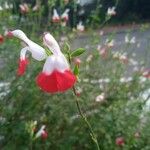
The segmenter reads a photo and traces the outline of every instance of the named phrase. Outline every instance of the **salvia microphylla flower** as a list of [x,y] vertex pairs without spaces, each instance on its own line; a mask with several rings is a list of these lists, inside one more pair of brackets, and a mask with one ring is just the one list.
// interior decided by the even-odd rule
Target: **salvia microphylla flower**
[[60,22],[60,18],[56,9],[53,10],[52,22],[55,23],[59,23]]
[[4,41],[4,38],[0,33],[0,43],[1,45]]
[[25,3],[19,5],[20,11],[22,14],[25,14],[29,12],[29,8],[27,4]]
[[114,10],[117,8],[113,7],[109,7],[107,11],[107,15],[110,16],[115,16],[116,15],[116,11]]
[[12,9],[13,7],[13,5],[12,4],[8,4],[8,2],[6,0],[2,8],[1,4],[0,6],[0,11],[2,11],[6,9],[7,10],[8,9]]
[[44,124],[37,133],[36,132],[35,138],[37,138],[41,137],[43,139],[47,139],[48,135],[47,131],[45,130],[46,126]]
[[124,64],[128,64],[129,61],[127,56],[125,55],[121,55],[119,59],[121,63],[122,62]]
[[131,38],[129,38],[129,35],[126,35],[125,38],[125,43],[133,44],[136,43],[136,38],[134,36]]
[[145,69],[142,73],[142,75],[146,78],[150,78],[150,69]]
[[39,87],[43,90],[47,92],[54,93],[59,92],[63,92],[70,88],[74,85],[76,81],[76,77],[75,76],[71,71],[68,63],[65,57],[61,51],[60,52],[60,48],[57,42],[54,38],[50,33],[45,33],[43,39],[45,45],[50,49],[53,54],[52,56],[48,56],[44,65],[43,70],[38,76],[36,81]]
[[44,44],[48,47],[53,54],[50,56],[47,55],[45,50],[40,46],[29,39],[27,37],[21,30],[13,30],[15,31],[8,32],[9,37],[11,35],[16,37],[20,39],[25,42],[27,46],[22,49],[20,53],[20,58],[19,62],[18,75],[23,75],[25,71],[28,61],[26,57],[26,53],[27,51],[31,52],[32,56],[35,60],[40,61],[46,59],[46,61],[43,68],[43,71],[37,76],[36,81],[37,84],[43,91],[51,93],[62,92],[66,91],[74,85],[76,81],[76,77],[75,76],[71,71],[68,63],[65,57],[61,51],[60,52],[60,48],[57,42],[54,38],[50,33],[45,33],[43,39]]
[[85,30],[85,26],[83,24],[81,20],[77,25],[77,29],[78,31],[83,32]]
[[38,11],[40,9],[40,5],[38,4],[37,4],[31,9],[35,12]]
[[71,9],[66,9],[62,15],[61,14],[61,19],[65,22],[67,22],[69,19],[69,14],[68,14],[70,10]]
[[25,42],[27,46],[21,49],[19,63],[18,71],[17,74],[19,75],[23,75],[25,71],[28,64],[28,60],[26,56],[27,51],[31,52],[32,56],[35,60],[41,61],[45,59],[46,59],[47,56],[44,49],[40,46],[29,39],[28,38],[21,30],[16,30],[8,32],[8,37],[14,36],[20,39]]

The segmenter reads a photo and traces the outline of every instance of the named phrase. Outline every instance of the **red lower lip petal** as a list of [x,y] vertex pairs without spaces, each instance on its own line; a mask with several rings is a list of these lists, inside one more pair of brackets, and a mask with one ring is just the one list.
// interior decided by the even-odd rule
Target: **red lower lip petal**
[[19,66],[17,71],[17,75],[21,76],[25,73],[27,66],[29,62],[27,58],[23,60],[20,59],[19,62]]
[[49,75],[44,74],[46,73],[40,73],[37,77],[36,82],[39,87],[44,91],[49,93],[64,92],[69,89],[74,85],[76,81],[76,77],[75,76],[70,70],[66,70],[66,71],[62,73],[58,71],[54,70],[56,71],[54,71]]

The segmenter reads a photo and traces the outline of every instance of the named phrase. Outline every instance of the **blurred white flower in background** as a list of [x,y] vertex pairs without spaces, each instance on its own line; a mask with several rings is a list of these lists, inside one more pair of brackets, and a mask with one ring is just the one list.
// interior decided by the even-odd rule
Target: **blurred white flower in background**
[[4,8],[7,9],[9,9],[10,8],[7,2],[4,3]]
[[102,93],[95,98],[95,101],[98,102],[103,103],[105,101],[106,97],[105,93],[104,92]]
[[122,54],[119,58],[120,62],[124,63],[125,64],[129,63],[128,62],[128,58],[126,54]]
[[19,5],[20,11],[22,14],[25,14],[29,12],[29,9],[28,4],[24,3]]
[[69,19],[69,13],[70,9],[66,9],[62,15],[61,16],[61,20],[62,18],[64,22],[67,22]]
[[4,10],[3,9],[1,5],[0,7],[0,11]]
[[136,66],[139,64],[138,61],[134,60],[136,59],[130,58],[129,61],[131,65]]
[[142,43],[137,43],[137,48],[140,48],[141,44]]
[[56,23],[60,22],[60,18],[58,13],[56,9],[53,10],[52,22],[55,23]]
[[83,82],[89,83],[87,82],[89,82],[89,79],[87,78],[83,78]]
[[134,37],[132,37],[130,41],[131,45],[132,44],[136,43],[136,38]]
[[104,31],[102,29],[99,34],[101,35],[99,36],[103,36],[104,35]]
[[43,137],[41,138],[46,139],[48,136],[48,134],[45,130],[46,126],[44,124],[36,134],[35,137],[36,138]]
[[105,43],[107,47],[108,45],[108,48],[112,48],[115,44],[115,40],[113,39],[109,40],[111,39],[106,39]]
[[11,9],[13,8],[13,5],[12,4],[8,4],[7,0],[2,7],[0,4],[0,11]]
[[112,6],[114,7],[109,7],[107,11],[107,15],[110,16],[115,16],[116,14],[116,10],[115,12],[116,7]]
[[129,36],[129,35],[128,33],[125,37],[125,43],[131,44],[135,44],[136,43],[136,39],[134,35],[131,39]]
[[44,131],[44,130],[46,126],[44,125],[43,125],[38,132],[37,132],[35,137],[37,138],[41,136]]
[[82,21],[80,21],[77,25],[77,30],[81,32],[83,32],[85,30],[85,26],[84,26]]
[[6,122],[6,118],[5,118],[1,116],[0,117],[0,124],[4,124]]
[[122,77],[121,79],[120,77],[120,82],[123,83],[127,83],[132,81],[134,79],[131,77]]
[[91,54],[87,57],[86,62],[88,62],[88,63],[92,61],[93,55]]
[[115,59],[119,59],[119,58],[121,54],[118,52],[112,52],[114,60]]
[[148,78],[150,78],[150,69],[144,69],[142,72],[143,77]]
[[38,11],[40,8],[41,7],[37,4],[31,9],[34,11]]
[[99,44],[97,47],[97,50],[100,51],[102,47],[103,46]]

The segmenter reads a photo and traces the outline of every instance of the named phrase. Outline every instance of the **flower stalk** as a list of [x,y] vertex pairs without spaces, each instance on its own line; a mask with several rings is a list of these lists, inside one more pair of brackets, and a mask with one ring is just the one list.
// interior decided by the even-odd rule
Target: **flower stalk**
[[87,118],[82,111],[80,106],[77,94],[75,87],[74,85],[73,88],[73,92],[76,98],[75,99],[75,100],[79,114],[89,129],[89,132],[91,137],[97,148],[97,150],[101,150],[100,149],[97,138],[93,130],[91,125],[87,119]]

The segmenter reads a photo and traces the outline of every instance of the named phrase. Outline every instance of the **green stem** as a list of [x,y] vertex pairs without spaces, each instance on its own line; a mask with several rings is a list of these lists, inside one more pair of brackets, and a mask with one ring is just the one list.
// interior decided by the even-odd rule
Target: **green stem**
[[86,124],[88,126],[91,137],[95,144],[96,144],[97,150],[101,150],[100,149],[98,142],[98,141],[94,132],[91,125],[87,119],[87,118],[83,113],[82,111],[78,100],[76,91],[75,86],[73,86],[73,90],[74,94],[76,97],[75,101],[76,99],[76,103],[79,113],[83,120]]

